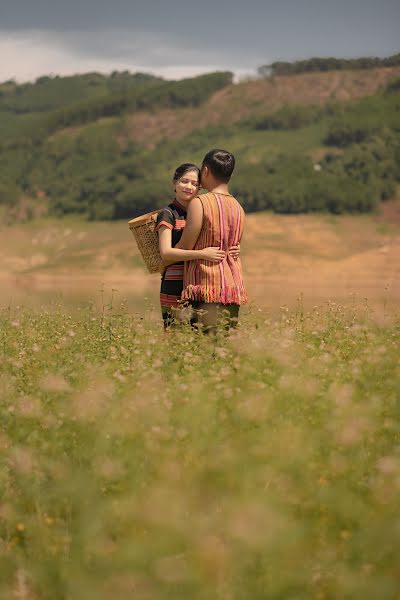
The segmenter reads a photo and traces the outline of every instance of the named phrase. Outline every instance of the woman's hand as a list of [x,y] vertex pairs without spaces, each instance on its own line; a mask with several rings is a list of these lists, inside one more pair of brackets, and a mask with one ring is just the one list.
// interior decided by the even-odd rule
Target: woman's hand
[[202,253],[201,258],[204,260],[212,261],[213,262],[219,262],[223,260],[226,256],[226,252],[222,250],[217,247],[207,247],[201,251]]
[[238,245],[230,247],[228,251],[228,254],[235,260],[237,260],[239,258],[240,252],[240,244],[238,244]]

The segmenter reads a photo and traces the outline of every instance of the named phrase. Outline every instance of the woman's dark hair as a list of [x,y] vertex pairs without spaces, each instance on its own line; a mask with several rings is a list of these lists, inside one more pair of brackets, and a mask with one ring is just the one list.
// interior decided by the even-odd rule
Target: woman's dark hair
[[235,158],[232,154],[225,150],[219,149],[213,149],[206,154],[203,160],[202,167],[208,166],[213,176],[219,181],[227,184],[229,181],[235,166]]
[[188,163],[184,163],[179,166],[175,171],[172,181],[177,181],[182,177],[188,172],[193,171],[197,172],[199,181],[200,183],[200,171],[199,167],[194,164]]

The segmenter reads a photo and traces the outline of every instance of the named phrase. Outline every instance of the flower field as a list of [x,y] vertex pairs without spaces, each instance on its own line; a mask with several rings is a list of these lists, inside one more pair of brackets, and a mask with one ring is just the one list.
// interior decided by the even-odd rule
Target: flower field
[[57,305],[44,310],[14,307],[0,313],[0,598],[35,600],[161,600],[359,599],[399,599],[400,587],[398,551],[400,544],[400,414],[399,319],[387,316],[377,325],[367,311],[330,303],[309,310],[282,308],[279,317],[254,309],[243,316],[239,329],[227,338],[222,332],[212,338],[186,328],[165,334],[149,313],[131,314],[123,307],[109,304],[98,310],[89,306],[69,311]]

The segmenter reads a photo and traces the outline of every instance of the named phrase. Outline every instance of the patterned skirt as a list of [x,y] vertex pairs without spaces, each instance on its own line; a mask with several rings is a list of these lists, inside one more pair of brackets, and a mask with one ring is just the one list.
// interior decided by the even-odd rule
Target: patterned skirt
[[164,326],[167,327],[171,325],[174,319],[172,311],[180,306],[181,296],[183,289],[183,271],[184,267],[183,262],[171,265],[167,268],[162,278],[160,292],[160,300],[162,316],[164,321]]

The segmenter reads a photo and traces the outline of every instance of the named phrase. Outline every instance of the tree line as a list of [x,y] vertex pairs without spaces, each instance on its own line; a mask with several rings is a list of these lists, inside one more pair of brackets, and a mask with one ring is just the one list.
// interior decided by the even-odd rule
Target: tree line
[[342,59],[331,57],[315,57],[308,59],[290,62],[286,61],[276,61],[270,64],[261,66],[257,69],[260,76],[281,75],[289,75],[313,72],[321,72],[341,70],[361,70],[377,68],[399,66],[400,64],[400,53],[388,57],[383,58],[373,57],[365,57],[354,59]]
[[131,73],[127,71],[120,72],[116,71],[108,75],[97,73],[91,73],[69,76],[41,76],[33,83],[17,84],[13,79],[0,85],[0,111],[6,111],[17,114],[21,114],[46,112],[87,100],[99,98],[111,94],[125,93],[131,90],[141,88],[163,82],[162,78],[144,73]]

